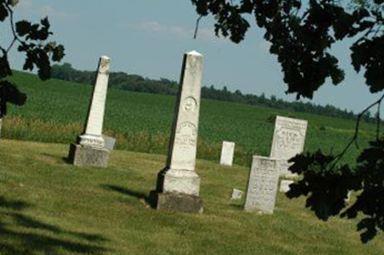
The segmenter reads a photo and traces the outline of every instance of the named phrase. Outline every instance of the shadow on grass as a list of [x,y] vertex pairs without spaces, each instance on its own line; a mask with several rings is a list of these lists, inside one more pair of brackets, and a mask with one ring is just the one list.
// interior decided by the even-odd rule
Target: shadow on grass
[[73,163],[69,157],[67,155],[66,157],[62,157],[61,159],[63,163],[70,165],[73,165]]
[[114,185],[105,184],[101,185],[101,187],[106,190],[117,192],[124,195],[137,198],[137,199],[145,201],[145,203],[151,207],[152,208],[154,208],[155,204],[154,198],[152,194],[151,196],[152,193],[149,195],[146,194],[141,192],[133,191],[129,189]]
[[62,254],[102,254],[109,250],[100,245],[107,240],[103,236],[96,234],[92,234],[70,231],[65,230],[59,227],[39,221],[22,213],[23,210],[31,207],[31,205],[22,201],[10,200],[0,196],[0,254],[5,255],[24,255],[47,254],[53,254],[57,255]]
[[44,157],[50,158],[58,162],[59,163],[70,164],[71,166],[73,162],[71,160],[68,155],[64,157],[61,157],[54,154],[48,153],[41,153],[40,155]]

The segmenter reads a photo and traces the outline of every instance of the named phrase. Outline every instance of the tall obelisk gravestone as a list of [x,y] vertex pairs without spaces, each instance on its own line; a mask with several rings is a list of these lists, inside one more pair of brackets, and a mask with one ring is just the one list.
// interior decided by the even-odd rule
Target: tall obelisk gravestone
[[86,166],[107,167],[109,156],[109,150],[105,149],[105,142],[102,133],[106,98],[108,85],[110,62],[110,57],[102,56],[99,62],[97,75],[86,123],[85,125],[83,134],[78,137],[76,144],[71,144],[68,158],[75,166]]
[[179,92],[176,106],[175,115],[170,142],[166,168],[160,172],[158,176],[156,191],[151,194],[154,195],[156,208],[162,210],[187,212],[196,213],[203,211],[203,206],[201,198],[199,197],[200,183],[200,179],[195,170],[199,116],[201,87],[203,64],[203,56],[197,52],[193,51],[185,54],[183,64]]

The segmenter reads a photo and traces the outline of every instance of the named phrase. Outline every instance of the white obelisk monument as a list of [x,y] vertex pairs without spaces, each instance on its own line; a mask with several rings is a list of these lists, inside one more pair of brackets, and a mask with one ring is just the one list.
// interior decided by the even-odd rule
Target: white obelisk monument
[[83,134],[78,137],[77,143],[70,146],[69,159],[74,165],[81,166],[87,166],[106,167],[109,159],[109,150],[104,148],[105,143],[102,134],[105,107],[108,85],[110,62],[110,58],[106,56],[102,56],[99,61],[98,70],[89,108],[88,114]]
[[199,196],[200,186],[200,179],[195,170],[197,145],[198,131],[201,89],[203,65],[203,56],[195,51],[185,53],[183,64],[179,92],[177,100],[174,121],[171,136],[169,148],[167,164],[164,170],[161,171],[158,176],[157,189],[154,193],[156,208],[165,210],[187,212],[202,212],[203,208],[202,201]]

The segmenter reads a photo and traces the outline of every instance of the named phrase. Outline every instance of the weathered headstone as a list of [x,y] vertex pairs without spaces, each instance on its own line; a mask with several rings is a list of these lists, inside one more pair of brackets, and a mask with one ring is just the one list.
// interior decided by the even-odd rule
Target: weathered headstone
[[116,143],[116,139],[112,137],[106,135],[102,135],[104,140],[104,144],[105,142],[104,148],[105,148],[110,151],[114,150],[115,145]]
[[249,178],[246,196],[246,200],[244,208],[247,211],[256,211],[262,213],[269,214],[273,214],[274,209],[275,205],[278,186],[279,176],[279,160],[274,159],[265,157],[258,156],[254,156],[250,173]]
[[110,63],[110,59],[103,55],[100,59],[98,67],[98,71],[90,104],[86,123],[85,125],[83,134],[78,137],[76,144],[71,144],[68,158],[75,166],[86,166],[107,167],[109,156],[109,150],[104,148],[105,142],[102,134],[105,106],[108,84]]
[[241,199],[243,195],[243,191],[239,190],[234,188],[232,192],[231,199],[234,200],[239,200]]
[[160,172],[158,176],[156,192],[152,193],[155,197],[156,208],[162,210],[189,212],[203,212],[203,206],[202,201],[199,196],[200,184],[200,178],[195,171],[199,116],[201,87],[203,66],[203,56],[197,52],[193,51],[185,54],[183,64],[179,92],[177,100],[175,116],[171,136],[166,168]]
[[[302,120],[278,116],[277,115],[276,119],[271,151],[270,156],[272,158],[281,159],[287,161],[298,154],[302,153],[304,148],[306,134],[308,122],[304,120]],[[281,162],[281,176],[290,178],[296,176],[288,170],[290,165],[288,162]]]
[[281,180],[280,185],[279,192],[283,193],[287,193],[290,189],[290,185],[294,183],[294,181],[292,180],[283,180],[285,179]]
[[232,166],[233,162],[234,155],[235,143],[233,142],[224,141],[222,145],[221,155],[220,160],[220,164],[223,165],[228,166]]

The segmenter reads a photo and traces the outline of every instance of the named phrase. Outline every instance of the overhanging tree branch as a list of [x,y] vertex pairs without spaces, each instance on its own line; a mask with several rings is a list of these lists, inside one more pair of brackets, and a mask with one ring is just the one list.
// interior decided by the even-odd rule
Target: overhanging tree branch
[[[353,144],[355,143],[356,147],[359,148],[358,143],[358,138],[360,125],[362,117],[371,109],[375,106],[377,105],[380,111],[381,104],[384,99],[384,93],[379,99],[367,107],[361,112],[358,114],[356,122],[354,134],[350,141],[340,154],[337,155],[331,167],[333,170],[336,165],[343,157],[348,151],[352,145]],[[377,132],[379,132],[380,124],[381,119],[378,116],[377,123]],[[378,135],[376,136],[377,140],[379,139]]]

